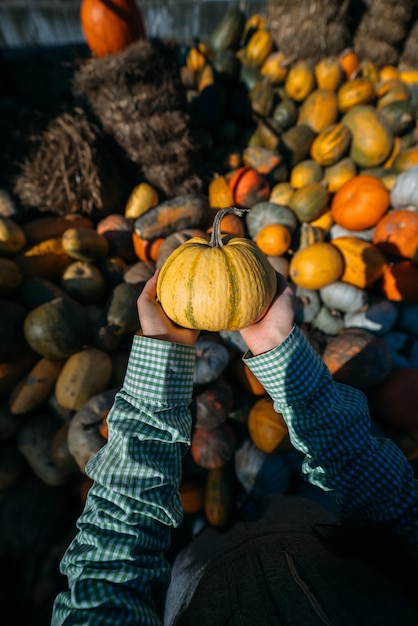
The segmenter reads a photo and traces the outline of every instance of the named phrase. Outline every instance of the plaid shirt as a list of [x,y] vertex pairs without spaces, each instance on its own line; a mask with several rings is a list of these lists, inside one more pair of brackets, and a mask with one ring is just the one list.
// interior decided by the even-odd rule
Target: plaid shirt
[[[58,594],[54,606],[51,626],[66,625],[119,626],[161,624],[165,594],[170,580],[170,568],[163,555],[169,546],[172,527],[178,526],[182,519],[182,508],[178,490],[183,456],[190,444],[191,418],[188,408],[192,398],[195,351],[193,347],[135,336],[123,386],[108,416],[109,441],[87,465],[86,471],[94,480],[83,512],[78,521],[78,532],[61,561],[62,573],[68,577],[70,591]],[[353,522],[393,522],[397,532],[414,553],[418,555],[418,498],[411,466],[396,446],[388,439],[378,440],[371,437],[368,408],[364,394],[360,391],[334,382],[322,360],[296,326],[283,343],[267,353],[258,356],[244,355],[245,361],[273,399],[277,410],[284,414],[294,446],[305,454],[303,469],[306,479],[333,494],[341,520]]]

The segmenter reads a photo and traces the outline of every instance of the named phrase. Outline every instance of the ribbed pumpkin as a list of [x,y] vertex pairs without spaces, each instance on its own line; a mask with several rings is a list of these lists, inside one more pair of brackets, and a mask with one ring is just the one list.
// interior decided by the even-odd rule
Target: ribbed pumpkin
[[312,159],[322,166],[329,166],[334,164],[341,160],[347,153],[351,142],[351,133],[347,127],[340,123],[337,123],[329,125],[322,130],[313,141],[310,152]]
[[110,53],[116,53],[123,50],[133,42],[145,36],[144,22],[139,8],[134,0],[113,0],[109,2],[102,0],[82,0],[80,8],[80,21],[89,48],[96,57],[100,58]]
[[210,242],[203,238],[193,238],[183,244],[173,252],[161,268],[157,285],[157,295],[166,314],[178,324],[184,327],[210,331],[237,330],[255,322],[262,317],[268,308],[276,292],[276,274],[271,264],[254,242],[248,239],[225,235],[221,236],[220,227],[222,217],[229,212],[241,214],[245,212],[233,207],[220,210],[215,217]]
[[386,254],[396,257],[402,257],[418,263],[418,212],[402,209],[398,209],[388,212],[377,224],[373,233],[373,243],[379,247]]
[[339,280],[361,288],[371,287],[382,275],[386,264],[386,258],[378,247],[369,242],[353,236],[344,236],[333,239],[331,245],[338,249],[344,259],[344,270]]
[[351,231],[364,230],[375,226],[382,217],[388,210],[390,203],[390,196],[389,192],[381,180],[373,176],[363,175],[359,175],[352,178],[343,185],[336,193],[333,198],[331,205],[332,213],[335,223]]
[[350,131],[352,135],[352,140],[350,150],[350,155],[354,162],[360,167],[375,167],[385,162],[391,153],[393,145],[393,133],[391,128],[384,116],[374,107],[370,105],[357,105],[344,115],[341,121]]
[[295,285],[308,289],[317,290],[335,281],[340,279],[344,271],[344,260],[342,254],[331,243],[325,242],[317,242],[300,249],[292,256],[289,267],[289,276]]
[[310,93],[301,105],[299,111],[298,122],[310,126],[315,133],[319,133],[327,126],[336,122],[339,115],[337,96],[333,90],[317,89]]
[[341,112],[345,113],[352,109],[355,106],[369,103],[375,97],[375,88],[374,84],[370,79],[363,77],[359,77],[349,81],[344,82],[340,87],[337,93],[337,97],[338,107]]

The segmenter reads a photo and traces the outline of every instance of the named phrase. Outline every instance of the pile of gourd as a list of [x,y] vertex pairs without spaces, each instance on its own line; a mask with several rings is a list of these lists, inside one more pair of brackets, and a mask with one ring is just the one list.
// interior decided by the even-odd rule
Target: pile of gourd
[[[158,191],[145,181],[134,188],[124,210],[104,217],[96,223],[83,214],[17,219],[10,199],[3,195],[0,216],[0,489],[5,533],[17,489],[32,474],[46,486],[81,491],[80,507],[90,484],[85,474],[85,464],[107,442],[106,416],[123,379],[133,334],[141,332],[135,303],[145,283],[180,245],[196,236],[209,238],[218,209],[235,205],[250,209],[242,217],[228,212],[220,222],[220,232],[252,240],[276,269],[288,278],[297,296],[296,320],[323,357],[336,379],[366,391],[374,421],[402,448],[412,462],[418,455],[418,419],[416,414],[418,382],[418,71],[402,72],[391,66],[378,68],[349,51],[336,58],[325,58],[316,64],[286,57],[285,51],[278,51],[260,15],[247,19],[236,8],[227,13],[207,43],[197,42],[186,50],[180,72],[190,105],[192,122],[198,130],[208,174],[207,193],[160,199]],[[191,452],[185,460],[181,493],[185,513],[203,512],[210,524],[223,525],[232,519],[238,500],[257,493],[289,490],[297,456],[292,448],[282,416],[274,411],[271,400],[240,358],[246,349],[236,329],[226,328],[216,332],[202,332],[197,344]],[[196,281],[206,282],[204,269]],[[249,289],[249,301],[258,296]]]

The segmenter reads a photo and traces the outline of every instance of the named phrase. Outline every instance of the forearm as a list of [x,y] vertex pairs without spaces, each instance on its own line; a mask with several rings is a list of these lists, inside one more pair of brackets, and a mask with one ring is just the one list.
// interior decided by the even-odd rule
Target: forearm
[[[146,369],[146,355],[140,363],[131,357],[124,383],[108,416],[109,441],[90,462],[85,470],[95,480],[89,493],[85,509],[78,522],[79,532],[62,559],[62,572],[68,576],[70,592],[59,595],[54,606],[53,625],[64,624],[156,624],[160,623],[161,607],[171,574],[163,554],[169,545],[171,529],[179,524],[182,518],[181,504],[178,492],[182,458],[190,442],[191,419],[187,406],[191,400],[194,348],[172,346],[172,351],[181,353],[180,359],[172,352],[160,359],[152,358],[153,369]],[[142,354],[152,350],[166,342],[141,341]],[[169,403],[168,397],[176,399]]]
[[303,336],[299,328],[295,328],[279,346],[267,353],[245,359],[248,365],[261,382],[274,401],[276,410],[281,412],[286,420],[293,445],[305,454],[303,469],[308,480],[333,494],[339,515],[343,521],[364,522],[394,522],[399,534],[417,533],[413,519],[418,510],[412,468],[395,444],[387,439],[377,440],[371,436],[369,412],[365,396],[361,391],[334,382],[323,361]]

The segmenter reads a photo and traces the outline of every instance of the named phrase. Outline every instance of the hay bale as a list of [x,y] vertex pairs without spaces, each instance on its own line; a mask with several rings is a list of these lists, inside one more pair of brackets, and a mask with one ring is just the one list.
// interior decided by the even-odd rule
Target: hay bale
[[337,55],[351,44],[351,35],[348,23],[348,0],[295,0],[290,3],[285,0],[269,0],[266,11],[269,30],[278,48],[290,56],[295,56],[302,59],[307,58],[316,61],[325,56]]
[[86,61],[75,73],[73,79],[73,93],[84,98],[106,133],[111,135],[131,161],[137,164],[147,181],[169,197],[202,190],[202,180],[198,174],[199,160],[199,146],[192,133],[185,91],[180,76],[178,45],[171,40],[145,39],[133,44],[120,53]]
[[418,16],[411,26],[404,44],[402,52],[399,58],[399,70],[418,70]]
[[76,213],[82,213],[98,219],[113,212],[119,212],[124,208],[129,191],[120,172],[107,140],[96,126],[90,122],[82,109],[75,108],[52,119],[43,131],[31,137],[32,148],[24,160],[20,171],[15,180],[14,190],[24,208],[61,215]]
[[[412,14],[414,0],[368,0],[367,7],[358,25],[354,38],[353,47],[362,60],[366,59],[380,66],[387,64],[397,64],[401,47],[407,35]],[[376,41],[379,45],[376,50]]]

